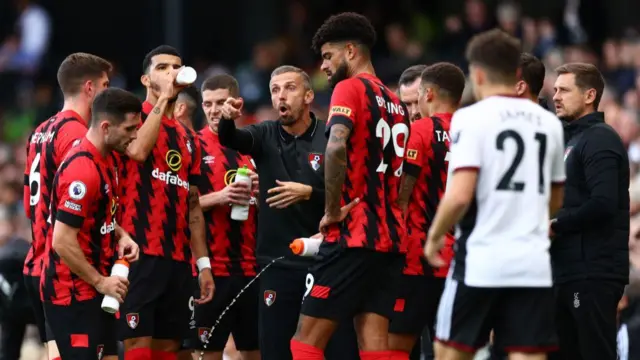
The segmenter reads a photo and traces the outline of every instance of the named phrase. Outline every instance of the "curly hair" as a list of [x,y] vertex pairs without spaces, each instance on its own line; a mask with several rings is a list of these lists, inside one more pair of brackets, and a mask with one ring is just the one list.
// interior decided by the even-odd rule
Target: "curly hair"
[[316,32],[312,41],[312,48],[316,53],[320,53],[322,46],[329,42],[352,41],[356,42],[364,46],[368,49],[372,48],[376,41],[376,33],[374,28],[368,19],[364,16],[360,14],[352,12],[345,12],[329,17]]

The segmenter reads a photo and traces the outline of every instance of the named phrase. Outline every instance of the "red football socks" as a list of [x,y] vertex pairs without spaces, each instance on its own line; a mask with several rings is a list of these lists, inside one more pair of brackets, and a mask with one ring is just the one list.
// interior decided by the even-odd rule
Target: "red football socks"
[[409,353],[407,352],[392,350],[393,351],[389,351],[390,355],[389,359],[392,360],[409,360]]
[[152,350],[152,358],[155,360],[176,360],[177,358],[177,354],[173,352],[169,352]]
[[360,359],[363,360],[386,360],[405,359],[403,358],[396,358],[392,357],[394,352],[386,350],[387,351],[360,351]]
[[290,344],[293,360],[324,360],[324,351],[320,349],[310,345],[292,339]]
[[151,360],[153,359],[152,354],[152,352],[150,348],[134,348],[136,349],[131,349],[126,351],[124,355],[124,359],[127,360]]

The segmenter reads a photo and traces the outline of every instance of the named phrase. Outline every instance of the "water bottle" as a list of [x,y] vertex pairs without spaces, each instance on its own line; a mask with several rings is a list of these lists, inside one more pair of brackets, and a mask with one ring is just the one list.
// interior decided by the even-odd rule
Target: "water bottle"
[[197,78],[197,74],[196,70],[191,67],[187,66],[183,66],[179,71],[176,77],[175,82],[177,85],[183,85],[181,86],[189,85],[193,84],[196,80]]
[[[117,276],[125,278],[128,278],[129,270],[129,262],[125,259],[120,259],[115,262],[113,268],[112,266],[111,276]],[[105,295],[101,305],[101,308],[106,312],[111,314],[115,314],[119,309],[120,304],[117,299],[109,295]]]
[[[238,221],[247,221],[249,214],[249,205],[241,205],[233,204],[231,212],[231,219]],[[245,182],[250,189],[252,185],[252,181],[249,175],[249,169],[245,166],[237,170],[235,178],[234,183],[241,182]]]
[[293,241],[289,246],[292,251],[295,255],[304,256],[314,256],[318,254],[320,246],[323,241],[323,238],[298,238]]

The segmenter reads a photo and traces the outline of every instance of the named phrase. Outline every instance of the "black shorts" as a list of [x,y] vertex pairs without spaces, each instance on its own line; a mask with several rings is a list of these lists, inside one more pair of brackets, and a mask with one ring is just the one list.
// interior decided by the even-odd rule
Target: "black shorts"
[[484,346],[488,342],[491,330],[494,331],[494,346],[507,352],[519,352],[534,353],[554,351],[557,347],[557,339],[554,320],[553,288],[486,288],[470,287],[448,277],[438,310],[436,326],[436,338],[439,342],[462,351],[473,352]]
[[321,247],[319,254],[318,262],[312,266],[305,282],[306,290],[303,300],[301,313],[307,316],[330,319],[337,321],[348,320],[359,314],[366,313],[375,313],[390,319],[396,298],[396,286],[402,274],[404,263],[404,256],[397,253],[384,253],[364,248],[345,248],[337,244],[330,244],[324,243]]
[[403,275],[399,282],[398,293],[395,302],[394,311],[390,320],[389,329],[389,333],[402,334],[421,335],[425,327],[433,328],[438,306],[444,288],[445,278],[439,278],[429,277],[422,275]]
[[98,295],[95,299],[84,301],[77,301],[73,300],[71,304],[67,306],[56,305],[48,301],[44,301],[44,308],[47,324],[47,337],[55,341],[62,359],[69,360],[102,359],[100,355],[105,356],[118,354],[116,334],[116,320],[115,316],[106,312],[101,309],[102,295]]
[[191,264],[187,262],[179,262],[168,258],[152,256],[141,254],[139,260],[131,264],[129,278],[130,284],[128,294],[120,309],[120,319],[118,327],[119,335],[121,340],[143,337],[152,337],[156,339],[162,339],[182,341],[188,335],[188,326],[190,315],[189,306],[190,298],[193,292],[193,277]]
[[[259,292],[259,283],[256,281],[247,288],[233,305],[227,311],[215,328],[213,333],[209,339],[206,347],[206,351],[219,352],[224,350],[230,334],[232,334],[237,351],[254,351],[259,349],[258,326]],[[188,340],[188,349],[203,350],[210,331],[223,311],[227,308],[244,287],[251,281],[253,277],[235,276],[228,277],[215,277],[215,293],[212,301],[208,303],[194,306],[193,318],[195,322],[194,326],[190,327],[190,336]],[[199,297],[200,292],[197,286],[194,296]]]
[[29,299],[30,305],[32,309],[36,325],[38,329],[41,342],[45,343],[54,339],[47,338],[47,334],[45,322],[45,317],[42,300],[40,294],[40,277],[24,275],[26,293]]

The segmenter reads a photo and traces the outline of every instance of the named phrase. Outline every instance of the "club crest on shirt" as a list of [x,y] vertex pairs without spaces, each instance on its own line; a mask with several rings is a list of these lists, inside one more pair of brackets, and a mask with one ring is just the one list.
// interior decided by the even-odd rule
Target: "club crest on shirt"
[[266,290],[264,293],[264,301],[266,305],[270,307],[271,306],[275,303],[276,297],[276,292],[272,290]]
[[101,344],[97,346],[97,359],[100,360],[103,358],[104,352],[104,346],[105,345]]
[[210,329],[208,328],[201,327],[199,328],[198,329],[198,337],[202,343],[207,343]]
[[70,185],[68,191],[70,198],[74,199],[75,200],[79,200],[83,198],[86,194],[87,189],[85,184],[83,182],[79,181],[73,181]]
[[566,161],[573,147],[574,146],[570,146],[565,150],[564,157],[564,161]]
[[132,329],[138,328],[137,327],[139,323],[139,314],[137,313],[127,313],[126,316],[127,325]]
[[411,160],[417,160],[418,150],[412,149],[408,149],[407,154],[407,158]]
[[310,164],[314,171],[318,171],[321,167],[323,158],[323,154],[319,153],[309,153],[308,158]]

